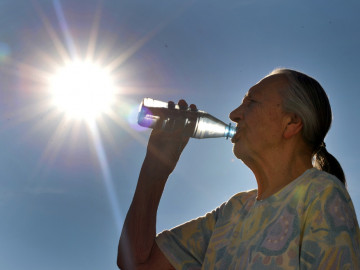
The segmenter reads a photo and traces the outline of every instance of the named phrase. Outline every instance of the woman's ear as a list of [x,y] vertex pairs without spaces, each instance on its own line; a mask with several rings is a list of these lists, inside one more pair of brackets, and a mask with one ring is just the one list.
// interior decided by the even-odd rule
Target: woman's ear
[[293,113],[286,115],[285,126],[285,127],[283,135],[285,139],[288,139],[294,136],[300,132],[302,131],[303,125],[301,118],[297,115]]

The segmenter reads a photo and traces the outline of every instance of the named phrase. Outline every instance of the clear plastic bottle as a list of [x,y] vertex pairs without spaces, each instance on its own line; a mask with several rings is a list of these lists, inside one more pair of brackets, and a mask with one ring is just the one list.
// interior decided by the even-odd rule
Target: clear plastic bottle
[[161,129],[167,131],[172,131],[178,128],[184,128],[184,133],[191,137],[200,139],[207,138],[213,138],[224,137],[227,139],[233,137],[236,131],[236,128],[230,124],[226,124],[213,116],[203,111],[197,110],[192,110],[189,108],[186,110],[180,110],[178,105],[170,106],[174,108],[169,108],[169,103],[145,97],[140,105],[138,117],[138,124],[144,127],[155,129]]

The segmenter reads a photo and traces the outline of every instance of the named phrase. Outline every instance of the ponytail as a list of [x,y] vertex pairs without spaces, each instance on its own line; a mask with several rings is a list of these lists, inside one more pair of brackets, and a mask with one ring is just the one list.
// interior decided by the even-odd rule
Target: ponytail
[[346,178],[342,168],[340,164],[336,158],[327,151],[325,143],[322,143],[317,152],[315,153],[314,158],[314,167],[320,170],[324,171],[333,175],[337,177],[342,183],[346,188]]

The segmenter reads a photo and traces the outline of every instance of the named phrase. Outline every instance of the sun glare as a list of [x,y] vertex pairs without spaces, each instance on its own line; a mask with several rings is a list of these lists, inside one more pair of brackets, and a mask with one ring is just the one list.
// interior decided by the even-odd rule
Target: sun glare
[[50,77],[50,89],[54,105],[62,112],[66,113],[71,118],[86,120],[91,120],[95,119],[100,115],[108,111],[115,100],[116,88],[111,74],[105,69],[91,62],[74,61],[58,69],[53,76]]

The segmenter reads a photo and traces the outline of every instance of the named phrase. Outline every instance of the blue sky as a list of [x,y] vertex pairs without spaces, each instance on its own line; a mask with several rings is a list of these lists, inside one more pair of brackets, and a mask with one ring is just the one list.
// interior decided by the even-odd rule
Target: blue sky
[[[359,18],[360,2],[353,0],[290,1],[286,0],[173,1],[57,0],[1,0],[0,5],[0,134],[2,150],[0,154],[0,235],[0,268],[10,270],[25,269],[117,269],[115,264],[118,240],[123,220],[132,198],[141,164],[144,157],[149,130],[140,130],[135,122],[138,105],[145,96],[167,101],[183,98],[226,122],[230,111],[238,106],[249,88],[276,67],[287,67],[302,71],[316,78],[328,93],[333,110],[333,125],[325,141],[329,151],[341,162],[347,177],[349,191],[354,203],[357,215],[360,216],[359,129],[359,88],[358,84],[360,55]],[[256,183],[252,174],[242,163],[234,158],[230,141],[223,139],[190,140],[177,167],[167,184],[158,212],[158,232],[209,212],[239,191],[255,188]],[[84,58],[89,54],[105,66],[112,64],[115,81],[120,90],[112,110],[115,116],[103,115],[94,128],[78,120],[69,120],[52,106],[45,78],[62,65],[65,58]]]

